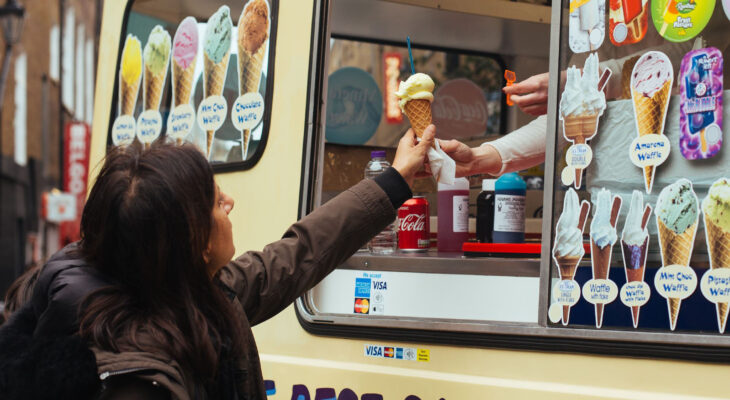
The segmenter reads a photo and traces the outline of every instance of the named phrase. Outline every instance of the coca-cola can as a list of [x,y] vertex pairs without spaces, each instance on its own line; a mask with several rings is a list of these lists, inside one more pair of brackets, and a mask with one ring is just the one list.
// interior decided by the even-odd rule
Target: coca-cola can
[[403,251],[427,251],[430,245],[429,233],[429,205],[426,199],[422,196],[416,196],[406,201],[398,210],[398,241],[399,249]]

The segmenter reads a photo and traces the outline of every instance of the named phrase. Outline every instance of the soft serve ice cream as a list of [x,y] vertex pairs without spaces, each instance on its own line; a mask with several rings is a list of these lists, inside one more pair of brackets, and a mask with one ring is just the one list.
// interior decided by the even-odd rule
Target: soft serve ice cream
[[[643,282],[649,241],[649,235],[646,226],[651,209],[650,205],[644,206],[643,195],[640,191],[633,190],[632,196],[629,210],[624,227],[621,240],[623,258],[627,282]],[[632,306],[631,309],[633,324],[635,328],[638,326],[639,316],[639,306]]]
[[[595,212],[590,226],[592,266],[593,280],[605,280],[609,279],[609,272],[611,259],[612,249],[617,239],[616,224],[621,205],[620,196],[613,197],[610,191],[603,189],[600,190],[596,196],[594,207]],[[596,318],[596,327],[601,328],[603,317],[603,308],[604,304],[599,303],[595,304]]]

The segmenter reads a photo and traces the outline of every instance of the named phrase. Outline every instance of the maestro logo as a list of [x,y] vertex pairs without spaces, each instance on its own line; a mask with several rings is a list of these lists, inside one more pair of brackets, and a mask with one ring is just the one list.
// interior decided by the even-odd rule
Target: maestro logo
[[370,303],[369,299],[365,298],[357,298],[355,299],[354,308],[354,313],[359,314],[368,314],[370,309]]

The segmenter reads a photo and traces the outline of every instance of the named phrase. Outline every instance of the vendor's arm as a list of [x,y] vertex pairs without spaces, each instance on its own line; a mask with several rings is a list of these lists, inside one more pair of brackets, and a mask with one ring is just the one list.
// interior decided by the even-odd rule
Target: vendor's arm
[[424,135],[424,140],[416,145],[416,136],[409,130],[400,143],[393,165],[373,180],[366,179],[345,191],[294,224],[287,230],[282,239],[266,246],[263,251],[250,251],[231,262],[221,270],[220,280],[235,291],[252,325],[262,322],[276,314],[317,283],[360,248],[395,219],[397,210],[412,194],[408,184],[422,165],[428,147],[432,145],[436,129],[431,126]]

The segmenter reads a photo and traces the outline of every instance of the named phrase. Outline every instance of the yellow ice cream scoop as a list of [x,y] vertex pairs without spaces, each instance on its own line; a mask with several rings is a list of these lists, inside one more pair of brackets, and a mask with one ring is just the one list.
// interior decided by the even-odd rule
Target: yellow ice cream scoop
[[135,36],[130,34],[126,38],[122,56],[121,67],[121,71],[122,79],[131,84],[133,84],[137,82],[141,74],[142,62],[142,52],[140,40]]
[[405,105],[408,101],[417,99],[432,102],[434,98],[433,96],[433,92],[435,84],[428,74],[421,73],[412,74],[406,81],[401,81],[398,89],[395,93],[400,100],[399,101],[400,108],[404,111]]

